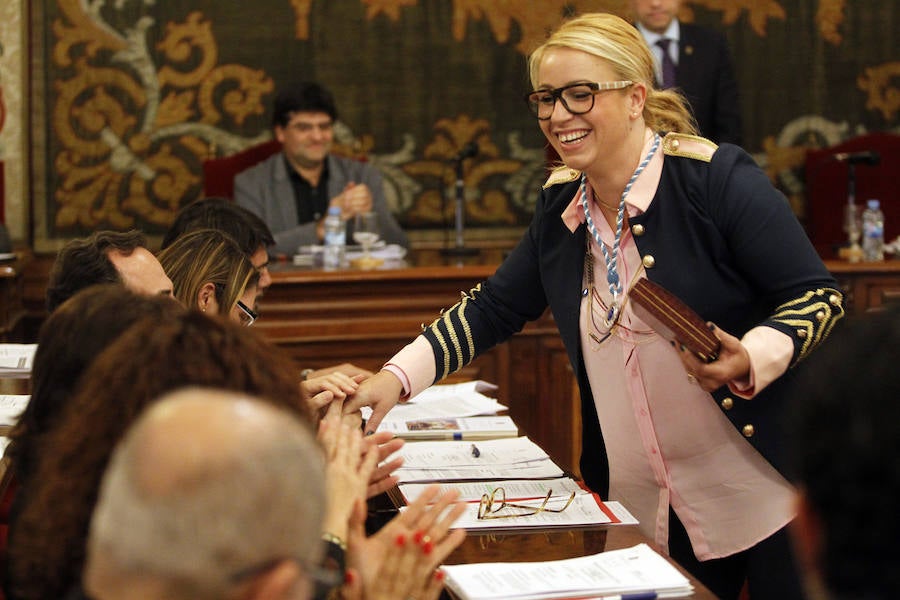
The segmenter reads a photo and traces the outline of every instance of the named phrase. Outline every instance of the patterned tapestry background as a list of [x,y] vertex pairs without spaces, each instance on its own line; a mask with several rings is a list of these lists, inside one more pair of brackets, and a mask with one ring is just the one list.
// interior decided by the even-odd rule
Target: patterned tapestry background
[[[165,0],[44,0],[33,3],[33,37],[44,42],[35,59],[32,83],[36,105],[34,235],[36,250],[53,250],[64,240],[100,228],[139,228],[151,234],[162,233],[180,206],[202,195],[201,161],[207,156],[226,156],[270,137],[268,107],[277,86],[292,80],[315,79],[336,92],[340,120],[339,139],[380,167],[388,183],[389,198],[404,227],[439,231],[452,221],[454,172],[451,157],[470,140],[478,141],[480,155],[465,164],[468,227],[510,232],[527,225],[544,172],[543,138],[520,98],[528,88],[525,53],[567,14],[601,10],[627,15],[628,0],[505,0]],[[745,144],[803,215],[802,164],[806,147],[826,147],[867,131],[900,131],[900,40],[900,0],[849,3],[844,0],[684,0],[682,19],[718,28],[729,37],[742,96]]]

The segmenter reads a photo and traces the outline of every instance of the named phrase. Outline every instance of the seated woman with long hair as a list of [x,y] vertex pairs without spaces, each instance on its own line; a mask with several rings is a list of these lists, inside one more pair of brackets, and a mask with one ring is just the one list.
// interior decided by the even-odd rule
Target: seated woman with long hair
[[218,230],[207,229],[186,233],[158,254],[158,258],[166,273],[173,282],[175,297],[187,307],[223,316],[237,322],[249,325],[255,320],[255,303],[258,275],[246,255],[232,238]]
[[[217,315],[248,326],[253,324],[257,317],[256,309],[259,275],[246,255],[232,238],[223,232],[211,229],[200,229],[182,235],[158,254],[158,258],[166,273],[173,282],[175,298],[190,309],[196,309],[209,314]],[[300,388],[304,398],[314,410],[323,408],[334,399],[342,400],[357,389],[357,381],[345,375],[336,372],[321,377],[311,378],[300,383]]]

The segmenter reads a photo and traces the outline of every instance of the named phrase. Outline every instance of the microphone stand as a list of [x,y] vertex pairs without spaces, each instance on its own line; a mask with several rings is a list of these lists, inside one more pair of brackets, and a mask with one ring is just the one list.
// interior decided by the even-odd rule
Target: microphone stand
[[862,252],[859,246],[859,238],[861,234],[861,225],[859,221],[859,215],[858,208],[856,204],[856,173],[855,169],[856,165],[854,161],[848,161],[847,204],[845,208],[845,228],[848,236],[849,248],[849,253],[848,258],[850,262],[859,262]]
[[464,155],[456,159],[456,170],[455,193],[456,197],[455,214],[455,246],[441,249],[441,253],[446,256],[469,256],[479,254],[479,249],[465,247],[463,231],[464,213],[464,190],[463,167]]

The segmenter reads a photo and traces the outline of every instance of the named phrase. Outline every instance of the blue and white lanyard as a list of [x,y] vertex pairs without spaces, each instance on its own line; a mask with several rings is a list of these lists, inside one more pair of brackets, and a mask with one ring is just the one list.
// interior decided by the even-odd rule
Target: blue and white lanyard
[[616,220],[616,230],[611,255],[603,242],[590,214],[586,185],[586,175],[582,173],[580,185],[581,201],[588,229],[601,249],[607,269],[607,279],[612,299],[609,309],[604,319],[604,325],[610,327],[617,321],[619,314],[619,298],[623,290],[617,269],[617,262],[624,220],[626,197],[638,177],[650,162],[660,143],[660,137],[658,133],[654,135],[653,143],[648,153],[638,166],[625,187],[619,203]]

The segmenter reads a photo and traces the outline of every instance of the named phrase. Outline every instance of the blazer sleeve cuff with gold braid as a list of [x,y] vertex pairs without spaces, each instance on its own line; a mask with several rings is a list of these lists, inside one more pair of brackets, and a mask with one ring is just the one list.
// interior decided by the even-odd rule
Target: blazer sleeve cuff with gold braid
[[449,309],[442,311],[442,315],[423,330],[423,334],[434,350],[436,371],[436,382],[443,379],[467,365],[475,358],[476,352],[473,335],[466,314],[466,309],[481,291],[482,284],[479,284],[468,292],[461,292],[462,299]]
[[837,322],[844,316],[843,297],[840,291],[829,288],[819,288],[808,292],[779,306],[766,324],[787,334],[794,340],[795,350],[791,366],[802,360],[829,335]]

